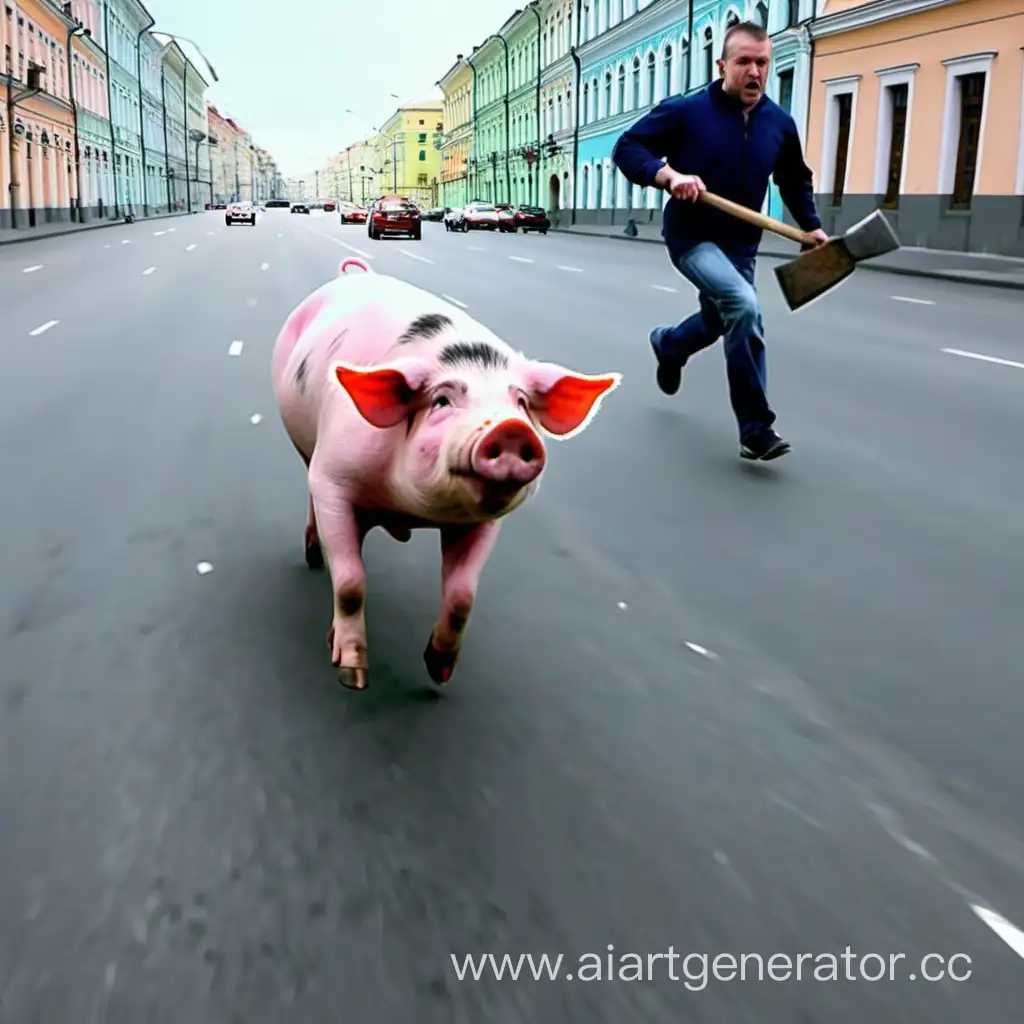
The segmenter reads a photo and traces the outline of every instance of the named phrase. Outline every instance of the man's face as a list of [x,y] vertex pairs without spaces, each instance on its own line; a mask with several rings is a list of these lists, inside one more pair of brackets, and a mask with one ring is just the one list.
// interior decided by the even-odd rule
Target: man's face
[[723,81],[724,91],[738,99],[746,106],[753,106],[763,95],[766,85],[771,56],[772,45],[770,39],[759,41],[743,33],[737,33],[730,39],[727,58],[717,62]]

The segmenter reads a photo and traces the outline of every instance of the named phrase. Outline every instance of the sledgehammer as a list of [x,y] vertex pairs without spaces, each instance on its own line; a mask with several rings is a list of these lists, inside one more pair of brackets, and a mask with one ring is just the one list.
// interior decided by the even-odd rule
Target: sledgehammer
[[[900,248],[900,242],[881,210],[876,210],[838,236],[790,261],[775,268],[775,274],[781,290],[791,310],[797,310],[839,284],[853,273],[857,263],[883,255]],[[702,189],[698,194],[700,201],[749,223],[804,245],[811,244],[802,230]]]

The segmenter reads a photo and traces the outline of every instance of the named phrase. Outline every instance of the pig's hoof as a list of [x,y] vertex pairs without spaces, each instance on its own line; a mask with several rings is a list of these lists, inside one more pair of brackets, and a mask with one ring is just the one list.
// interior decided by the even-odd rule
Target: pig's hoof
[[429,676],[435,683],[444,684],[450,681],[458,658],[458,650],[440,651],[433,644],[432,636],[425,649],[423,657]]
[[338,681],[344,687],[351,690],[366,690],[368,687],[368,671],[364,668],[353,668],[344,666],[338,669]]
[[305,558],[307,566],[312,570],[322,569],[325,563],[322,550],[318,542],[311,544],[307,544],[305,548]]

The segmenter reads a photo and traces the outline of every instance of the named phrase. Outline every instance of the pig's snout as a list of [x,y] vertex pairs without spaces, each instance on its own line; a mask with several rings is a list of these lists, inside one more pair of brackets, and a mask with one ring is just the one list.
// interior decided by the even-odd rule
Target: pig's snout
[[509,419],[498,424],[485,433],[474,448],[471,462],[473,471],[481,478],[495,483],[525,486],[537,478],[543,469],[546,461],[543,443],[530,425],[521,420]]

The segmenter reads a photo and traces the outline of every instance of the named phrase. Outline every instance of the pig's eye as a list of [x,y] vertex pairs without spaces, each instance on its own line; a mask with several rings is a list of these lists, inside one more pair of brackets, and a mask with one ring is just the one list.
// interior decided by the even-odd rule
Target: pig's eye
[[443,408],[451,405],[451,401],[447,396],[441,395],[436,398],[433,404],[433,408]]

